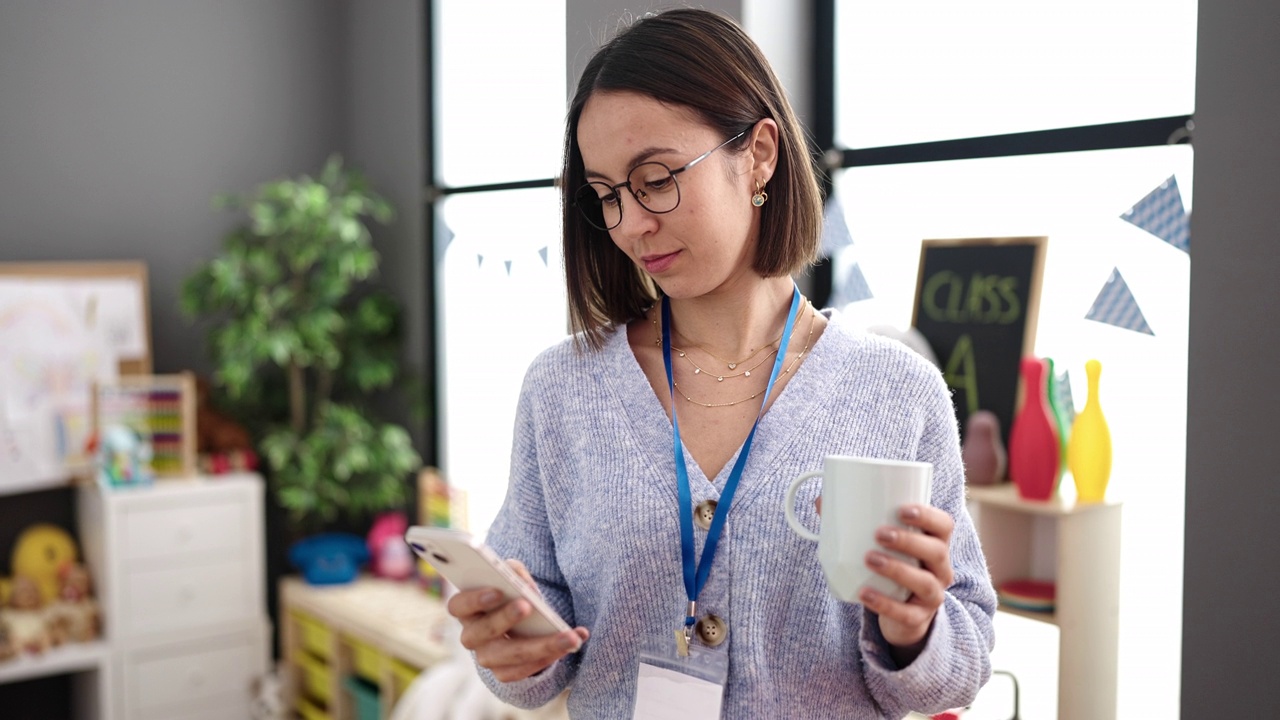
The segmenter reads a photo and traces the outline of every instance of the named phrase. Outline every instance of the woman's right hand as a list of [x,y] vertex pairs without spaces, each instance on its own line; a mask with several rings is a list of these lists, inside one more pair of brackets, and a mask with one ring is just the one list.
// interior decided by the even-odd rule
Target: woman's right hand
[[[500,682],[513,682],[527,678],[549,667],[562,657],[579,649],[589,636],[587,629],[582,627],[550,635],[537,637],[514,637],[509,635],[510,630],[533,611],[529,601],[519,598],[507,602],[495,588],[457,592],[447,603],[447,611],[462,623],[461,644],[475,653],[478,665],[490,670]],[[535,591],[537,587],[527,569],[519,560],[508,559],[508,563]]]

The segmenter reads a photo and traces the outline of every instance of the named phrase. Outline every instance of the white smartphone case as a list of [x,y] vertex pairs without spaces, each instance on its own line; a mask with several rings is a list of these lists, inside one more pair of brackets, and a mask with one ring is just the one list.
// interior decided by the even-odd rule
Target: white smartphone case
[[511,635],[526,637],[553,634],[571,629],[547,603],[535,589],[531,587],[502,559],[488,547],[474,538],[468,532],[453,529],[421,526],[412,526],[407,530],[405,538],[411,549],[459,590],[494,588],[502,592],[507,601],[521,597],[530,603],[533,612],[512,629]]

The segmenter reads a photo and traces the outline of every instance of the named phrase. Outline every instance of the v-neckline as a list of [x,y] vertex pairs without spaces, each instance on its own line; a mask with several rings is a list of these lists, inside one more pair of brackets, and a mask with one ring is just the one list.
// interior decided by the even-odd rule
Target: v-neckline
[[[620,405],[629,418],[635,435],[657,474],[664,477],[663,486],[668,489],[673,499],[677,497],[673,450],[673,426],[667,413],[630,345],[625,327],[619,327],[608,336],[604,350],[605,374],[615,388]],[[808,354],[784,387],[777,391],[768,410],[761,419],[745,473],[752,468],[769,468],[775,464],[778,454],[791,443],[792,434],[771,431],[773,426],[802,428],[817,405],[800,401],[795,397],[809,394],[807,386],[823,375],[824,365],[839,359],[840,351],[832,352],[835,341],[827,337],[842,334],[833,331],[830,322],[836,318],[833,310],[820,310],[829,322],[827,328],[809,350]],[[686,444],[684,449],[691,489],[696,497],[718,497],[742,450],[741,443],[714,478],[708,478],[700,465],[694,461]],[[734,504],[739,505],[757,492],[762,483],[745,482],[738,490]]]

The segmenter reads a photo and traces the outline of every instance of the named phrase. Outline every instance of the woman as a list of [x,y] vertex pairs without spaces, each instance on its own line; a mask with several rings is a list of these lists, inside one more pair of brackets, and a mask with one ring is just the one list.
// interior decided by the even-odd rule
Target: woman
[[[707,11],[680,9],[642,18],[599,50],[584,71],[568,114],[563,175],[564,255],[574,339],[542,353],[527,373],[519,405],[509,493],[487,541],[531,581],[575,630],[542,638],[511,638],[506,632],[532,609],[523,599],[505,603],[486,591],[460,592],[448,604],[493,691],[513,705],[539,706],[569,687],[569,710],[578,717],[630,717],[636,700],[638,667],[654,638],[678,647],[682,636],[702,656],[728,660],[722,700],[724,717],[898,718],[910,710],[937,711],[967,704],[988,678],[995,596],[963,498],[963,474],[954,411],[938,371],[899,344],[843,328],[834,310],[817,311],[802,299],[791,278],[816,256],[821,225],[820,197],[802,134],[775,76],[755,44],[733,23]],[[867,566],[913,591],[905,603],[865,590],[858,604],[840,602],[828,591],[812,545],[787,530],[781,503],[789,480],[819,466],[827,453],[928,461],[936,467],[931,505],[903,507],[902,521],[924,532],[881,534],[882,546],[921,559],[919,569],[874,552]],[[818,523],[814,487],[800,511],[811,528]]]

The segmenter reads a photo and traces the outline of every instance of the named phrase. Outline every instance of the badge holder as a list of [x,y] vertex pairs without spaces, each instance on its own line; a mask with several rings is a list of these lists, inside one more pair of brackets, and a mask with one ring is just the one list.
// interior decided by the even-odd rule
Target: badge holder
[[654,720],[671,717],[673,710],[678,710],[683,720],[716,720],[720,719],[725,686],[727,681],[729,660],[727,653],[714,651],[695,642],[689,644],[686,656],[681,657],[670,637],[652,638],[643,643],[638,656],[637,688],[632,720]]

